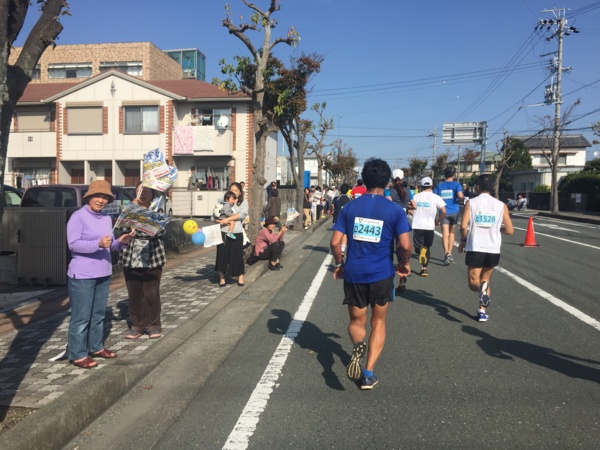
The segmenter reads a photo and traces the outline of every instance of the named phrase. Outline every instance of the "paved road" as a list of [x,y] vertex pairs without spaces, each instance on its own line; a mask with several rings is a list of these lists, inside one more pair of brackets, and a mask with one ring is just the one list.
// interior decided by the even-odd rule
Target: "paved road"
[[372,392],[361,391],[344,376],[350,348],[345,308],[341,305],[342,284],[331,279],[327,252],[330,233],[323,227],[307,240],[285,267],[295,275],[287,281],[267,272],[221,321],[194,339],[65,448],[271,448],[379,448],[596,448],[600,438],[600,311],[597,276],[600,235],[599,227],[536,218],[536,237],[539,248],[521,248],[528,222],[526,217],[515,217],[516,234],[504,240],[501,270],[493,275],[490,322],[475,322],[476,296],[466,288],[466,269],[459,255],[450,267],[442,267],[441,239],[435,240],[429,278],[410,277],[408,291],[393,304],[388,319],[388,342],[376,370],[381,382]]

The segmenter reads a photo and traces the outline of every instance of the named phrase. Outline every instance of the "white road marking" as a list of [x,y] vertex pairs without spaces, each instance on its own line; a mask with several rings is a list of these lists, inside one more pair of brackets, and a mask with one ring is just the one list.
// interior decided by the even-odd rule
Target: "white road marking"
[[540,223],[539,221],[535,223],[537,224],[535,225],[539,226],[551,228],[556,230],[560,230],[567,231],[575,233],[579,233],[579,231],[574,230],[566,228],[561,227],[555,224],[550,224]]
[[[571,314],[580,320],[590,325],[600,331],[600,322],[577,309],[564,302],[516,275],[497,265],[495,269],[513,279],[523,286],[540,296],[551,303],[559,307],[565,311]],[[573,243],[583,245],[594,248],[599,249],[599,247],[595,247],[590,245],[555,237],[556,236],[544,235],[551,237]],[[435,231],[436,234],[442,237],[441,233]],[[455,241],[454,246],[458,247],[459,244]],[[518,228],[518,229],[522,230],[524,229]]]
[[[570,243],[588,247],[600,250],[600,247],[587,244],[568,239],[563,238],[555,236],[548,234],[535,232],[536,235],[539,235],[549,237],[555,239],[564,241]],[[526,229],[517,227],[514,227],[515,229],[523,231],[527,231]]]
[[513,279],[517,282],[548,301],[566,311],[585,323],[590,325],[600,331],[600,322],[596,320],[561,300],[555,297],[516,275],[498,266],[495,269]]
[[[592,229],[596,229],[600,228],[598,225],[595,225],[577,222],[569,221],[565,219],[558,219],[544,216],[534,215],[536,223],[539,223],[536,221],[544,220],[542,221],[557,222],[563,224],[569,223],[567,224],[572,227],[576,227]],[[532,215],[524,214],[517,214],[511,213],[511,216],[523,217],[528,219]]]
[[332,255],[328,254],[317,273],[287,330],[274,353],[261,378],[251,395],[243,411],[222,449],[246,449],[249,444],[249,439],[254,433],[258,424],[261,413],[265,410],[271,394],[274,390],[278,379],[285,364],[295,340],[299,333],[307,317],[331,263]]

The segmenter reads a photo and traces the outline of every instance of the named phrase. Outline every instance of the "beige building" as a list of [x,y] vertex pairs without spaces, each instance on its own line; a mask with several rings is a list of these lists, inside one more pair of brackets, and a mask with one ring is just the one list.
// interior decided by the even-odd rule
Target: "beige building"
[[[112,69],[146,80],[173,80],[182,78],[182,66],[160,49],[150,42],[134,42],[127,43],[59,45],[53,48],[51,46],[46,49],[32,75],[32,83],[61,83],[67,81],[82,81]],[[11,52],[9,63],[14,64],[23,48],[17,47]]]
[[[115,185],[134,186],[141,178],[144,153],[160,147],[170,164],[176,166],[179,172],[174,191],[183,191],[193,204],[190,209],[194,215],[208,215],[231,181],[246,181],[247,187],[251,187],[251,169],[254,156],[253,117],[251,102],[247,95],[231,95],[214,85],[196,80],[144,80],[113,69],[79,82],[30,83],[19,102],[12,122],[8,151],[6,181],[15,186],[25,188],[31,184],[48,184],[63,183],[86,184],[96,179],[105,179]],[[269,138],[267,149],[275,159],[277,146],[275,134]],[[192,196],[187,189],[191,185],[202,194]]]
[[[531,135],[533,136],[510,136],[510,139],[521,142],[527,147],[532,161],[532,169],[520,171],[510,172],[513,177],[513,187],[516,192],[531,192],[536,186],[543,185],[551,186],[552,175],[551,170],[544,153],[548,154],[551,153],[553,144],[553,136]],[[558,163],[558,181],[570,173],[579,172],[584,168],[585,164],[587,147],[591,147],[590,142],[582,135],[562,135],[560,138],[560,147]]]

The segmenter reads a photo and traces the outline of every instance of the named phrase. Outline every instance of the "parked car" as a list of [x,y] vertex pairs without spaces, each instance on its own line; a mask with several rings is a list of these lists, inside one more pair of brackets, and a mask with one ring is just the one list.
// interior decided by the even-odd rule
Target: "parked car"
[[4,184],[2,191],[2,199],[4,207],[19,207],[23,193],[23,191],[17,188]]
[[[39,185],[30,187],[25,191],[19,207],[67,208],[81,208],[85,203],[83,198],[88,189],[88,185],[67,185],[58,184],[54,185]],[[106,206],[106,212],[112,217],[117,217],[123,206],[131,202],[134,198],[129,191],[121,187],[112,186],[112,192],[116,200]]]

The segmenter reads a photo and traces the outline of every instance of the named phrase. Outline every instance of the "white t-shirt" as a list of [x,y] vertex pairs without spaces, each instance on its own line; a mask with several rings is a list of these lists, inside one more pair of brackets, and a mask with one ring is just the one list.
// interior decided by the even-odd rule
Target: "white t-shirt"
[[500,230],[502,223],[504,208],[504,203],[494,198],[491,195],[483,193],[469,201],[470,211],[470,230],[465,248],[468,251],[472,251],[499,254],[501,245],[501,235]]
[[438,195],[430,191],[424,191],[414,196],[414,199],[417,205],[417,209],[413,214],[412,228],[422,230],[435,230],[435,220],[438,209],[444,208],[446,205],[445,201]]

